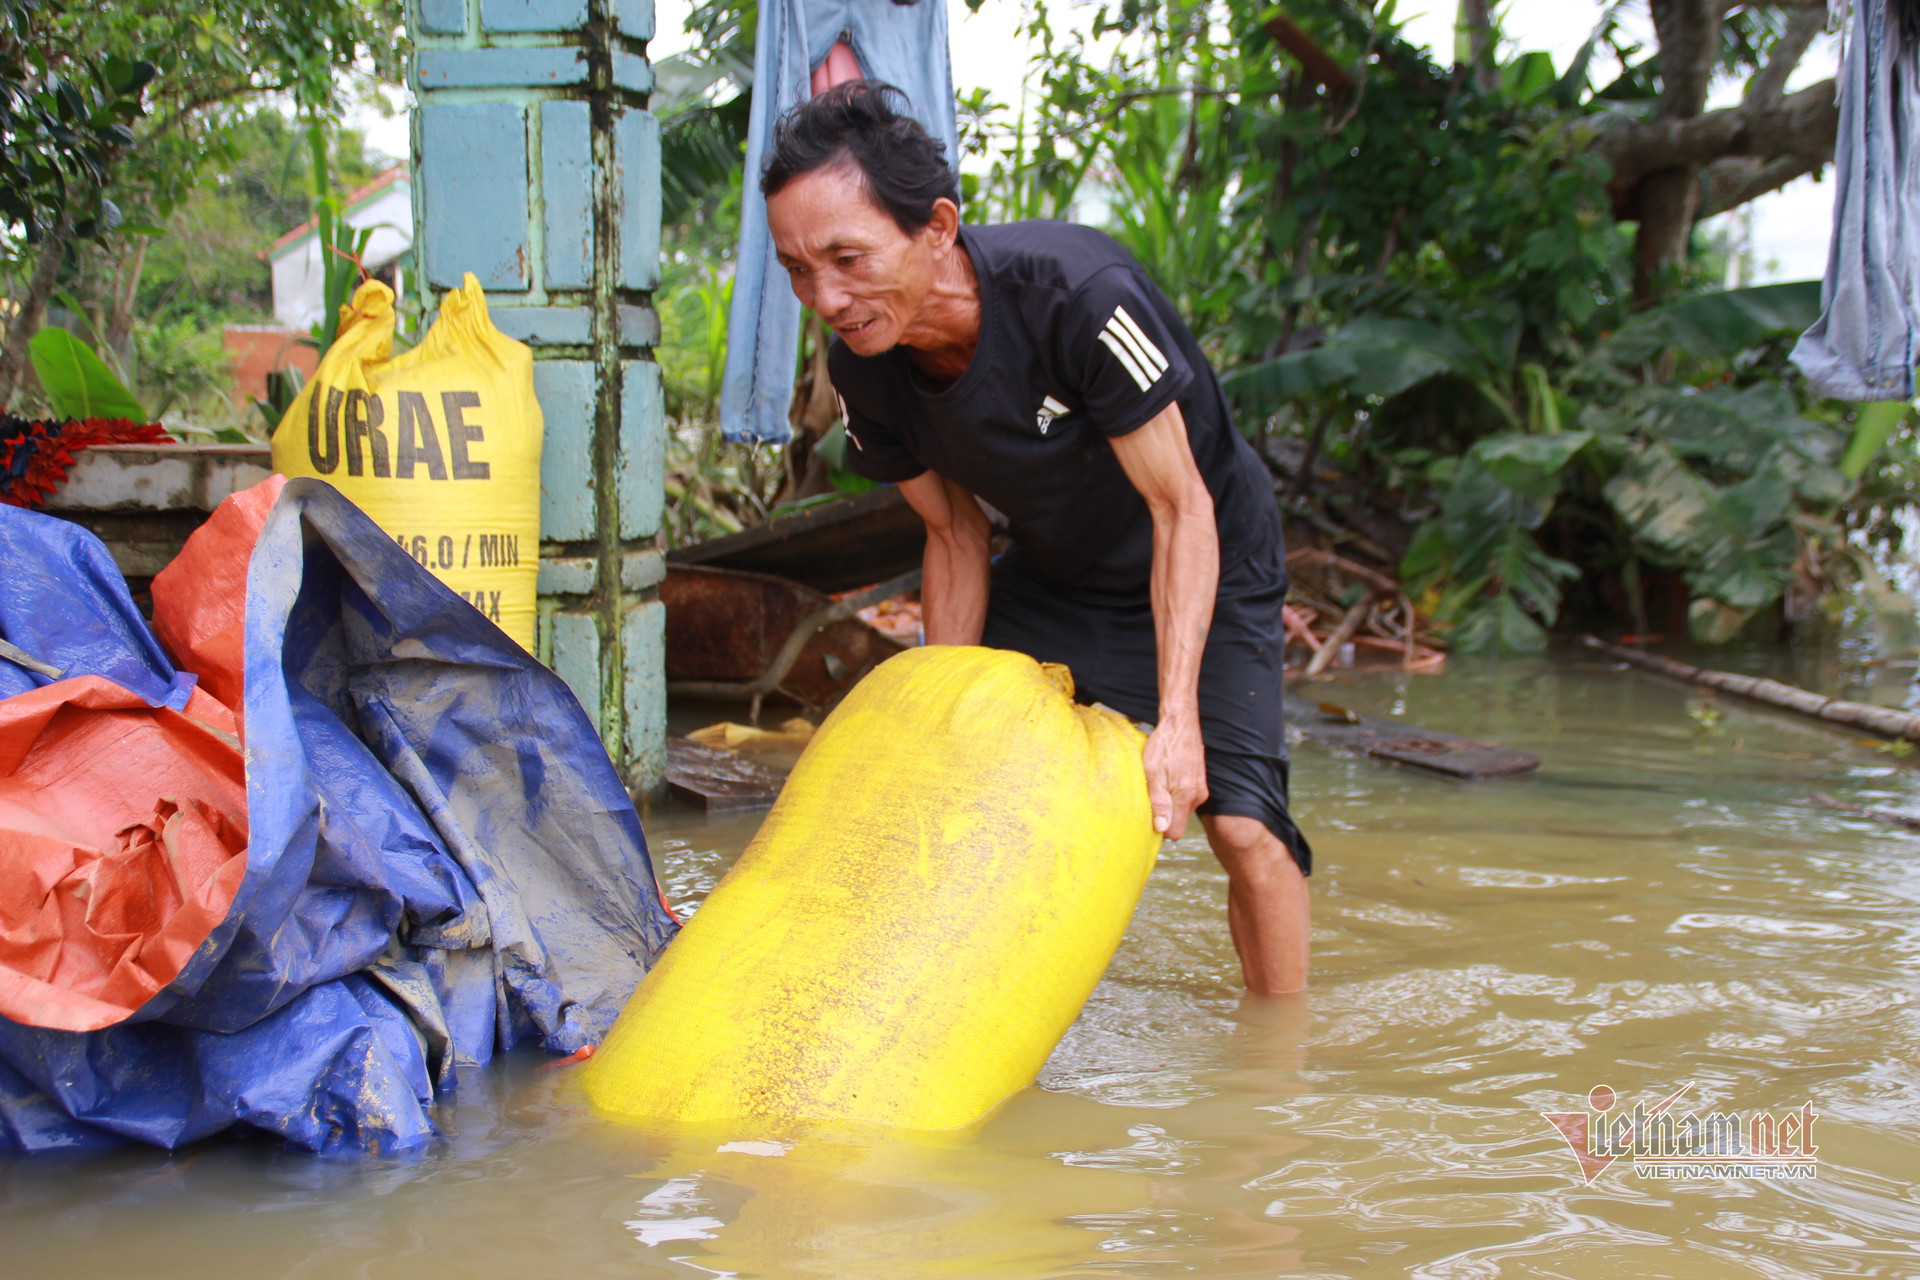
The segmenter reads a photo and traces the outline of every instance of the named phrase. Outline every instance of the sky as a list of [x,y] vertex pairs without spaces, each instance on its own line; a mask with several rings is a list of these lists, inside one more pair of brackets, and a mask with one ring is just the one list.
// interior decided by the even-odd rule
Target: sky
[[[1730,218],[1749,217],[1755,282],[1817,278],[1825,270],[1833,185],[1809,177],[1753,202]],[[985,0],[978,13],[969,13],[963,0],[947,0],[950,17],[950,45],[955,87],[962,94],[984,86],[999,102],[1016,103],[1025,67],[1024,46],[1017,33],[1020,8],[1017,0]],[[1500,12],[1511,49],[1546,50],[1563,70],[1590,34],[1607,5],[1600,0],[1508,0]],[[1400,10],[1409,39],[1451,57],[1455,5],[1445,0],[1402,0]],[[658,35],[649,44],[649,54],[658,59],[684,50],[690,42],[683,29],[691,0],[656,0]],[[397,158],[409,152],[405,113],[384,118],[362,109],[349,122],[366,129],[373,147]],[[1821,38],[1807,54],[1788,89],[1798,89],[1834,73],[1837,49],[1831,38]],[[1739,85],[1720,85],[1710,106],[1730,105],[1738,100]],[[1055,8],[1069,22],[1077,13],[1090,22],[1093,5],[1085,2]],[[1643,27],[1646,23],[1643,5],[1630,4]]]

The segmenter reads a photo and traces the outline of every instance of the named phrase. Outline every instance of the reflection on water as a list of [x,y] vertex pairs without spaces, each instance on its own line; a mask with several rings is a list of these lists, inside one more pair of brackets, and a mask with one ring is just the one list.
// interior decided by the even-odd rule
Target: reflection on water
[[[1533,778],[1463,786],[1301,747],[1295,773],[1299,813],[1316,838],[1315,983],[1305,998],[1245,1001],[1221,914],[1225,881],[1197,837],[1170,845],[1114,966],[1041,1079],[976,1132],[943,1136],[801,1130],[647,1132],[599,1124],[534,1056],[473,1079],[444,1114],[444,1147],[413,1160],[317,1160],[251,1143],[0,1164],[0,1273],[8,1276],[355,1277],[735,1276],[1016,1278],[1066,1276],[1798,1276],[1919,1274],[1920,1045],[1920,838],[1804,803],[1817,790],[1873,807],[1920,810],[1915,768],[1827,730],[1726,702],[1701,715],[1687,689],[1566,662],[1463,669],[1441,678],[1347,680],[1340,701],[1537,751],[1546,766]],[[1588,1185],[1542,1111],[1579,1111],[1599,1084],[1649,1106],[1682,1087],[1696,1109],[1819,1113],[1816,1181],[1651,1181],[1618,1164]],[[754,819],[649,821],[675,904],[696,903],[751,835]],[[1905,673],[1866,691],[1902,703]]]

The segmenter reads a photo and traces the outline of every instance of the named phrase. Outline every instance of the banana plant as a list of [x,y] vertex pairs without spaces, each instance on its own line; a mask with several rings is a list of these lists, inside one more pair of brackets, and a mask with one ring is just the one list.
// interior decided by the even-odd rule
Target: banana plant
[[132,421],[141,425],[152,421],[143,405],[88,344],[61,327],[42,327],[29,342],[28,355],[53,412],[60,418],[75,420],[100,419]]
[[321,319],[312,327],[308,340],[324,358],[337,336],[343,310],[349,303],[363,273],[362,261],[374,229],[347,226],[341,199],[334,193],[329,160],[327,126],[317,118],[309,125],[308,136],[315,196],[314,203],[317,237],[320,248],[323,287]]
[[[1529,652],[1543,648],[1576,568],[1541,545],[1540,537],[1562,498],[1575,493],[1613,513],[1613,536],[1627,557],[1681,570],[1691,595],[1689,622],[1697,639],[1720,643],[1782,595],[1810,543],[1833,543],[1831,517],[1852,491],[1855,477],[1841,468],[1842,431],[1802,411],[1791,391],[1775,380],[1738,385],[1742,355],[1803,330],[1818,313],[1818,284],[1807,282],[1691,296],[1636,316],[1590,349],[1558,363],[1518,360],[1512,329],[1460,316],[1415,319],[1364,314],[1310,348],[1241,370],[1228,383],[1243,412],[1269,412],[1282,403],[1333,397],[1369,405],[1370,421],[1390,420],[1397,402],[1442,379],[1465,390],[1502,426],[1428,469],[1440,506],[1417,530],[1401,569],[1404,577],[1454,629],[1453,642],[1461,652]],[[1679,351],[1710,385],[1648,379],[1647,367],[1668,351]]]

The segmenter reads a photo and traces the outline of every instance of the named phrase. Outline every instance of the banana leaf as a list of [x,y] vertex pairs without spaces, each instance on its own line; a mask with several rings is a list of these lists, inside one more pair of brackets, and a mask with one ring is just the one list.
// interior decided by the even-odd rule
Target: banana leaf
[[[1767,465],[1739,484],[1716,486],[1703,479],[1667,447],[1655,443],[1631,458],[1604,490],[1609,501],[1639,539],[1674,562],[1687,565],[1686,581],[1697,594],[1713,597],[1730,609],[1750,613],[1778,598],[1790,579],[1799,544],[1789,521],[1793,492],[1789,479],[1778,466]],[[1707,620],[1716,633],[1729,619],[1717,615]]]
[[59,327],[43,327],[29,341],[29,357],[55,414],[65,419],[122,419],[144,424],[151,421],[147,411],[85,342]]
[[1319,345],[1236,371],[1223,380],[1229,394],[1241,410],[1256,414],[1271,413],[1288,402],[1334,392],[1390,397],[1442,373],[1456,373],[1472,378],[1484,375],[1484,357],[1462,332],[1425,321],[1364,316],[1342,327]]
[[1802,332],[1817,319],[1820,311],[1820,282],[1803,281],[1692,295],[1640,314],[1622,325],[1600,348],[1598,354],[1620,365],[1638,365],[1671,346],[1700,359],[1728,359],[1766,339]]

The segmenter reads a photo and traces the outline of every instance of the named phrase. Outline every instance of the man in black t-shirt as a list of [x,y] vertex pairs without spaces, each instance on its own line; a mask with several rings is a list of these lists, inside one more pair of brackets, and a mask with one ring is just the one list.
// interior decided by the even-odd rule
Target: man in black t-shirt
[[[846,417],[849,466],[873,480],[897,484],[929,528],[922,593],[926,643],[990,644],[1068,666],[1080,695],[1154,724],[1144,756],[1156,828],[1176,838],[1196,811],[1229,878],[1229,922],[1249,989],[1266,993],[1301,989],[1307,977],[1309,849],[1289,815],[1282,701],[1284,551],[1270,479],[1235,427],[1215,373],[1174,308],[1125,250],[1102,232],[1059,222],[961,227],[955,181],[938,144],[894,106],[891,87],[856,80],[802,104],[781,121],[762,180],[773,240],[798,297],[836,331],[828,365]],[[1008,518],[1015,546],[992,563],[983,501]]]

